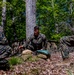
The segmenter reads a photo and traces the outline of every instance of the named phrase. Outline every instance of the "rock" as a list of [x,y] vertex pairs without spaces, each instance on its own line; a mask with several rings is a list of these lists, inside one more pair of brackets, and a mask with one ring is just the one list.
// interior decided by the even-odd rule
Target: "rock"
[[43,54],[38,54],[37,57],[45,59],[47,59],[47,56]]
[[21,56],[24,61],[25,61],[32,57],[32,55],[28,54],[30,55],[25,55],[25,54]]
[[22,55],[26,54],[24,55],[32,54],[32,51],[30,50],[24,50],[22,53]]

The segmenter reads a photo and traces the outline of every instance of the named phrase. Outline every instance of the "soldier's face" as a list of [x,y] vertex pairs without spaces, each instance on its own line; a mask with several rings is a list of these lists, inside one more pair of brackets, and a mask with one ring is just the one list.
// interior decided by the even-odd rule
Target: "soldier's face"
[[35,30],[34,31],[34,35],[37,36],[39,35],[39,30],[37,29]]

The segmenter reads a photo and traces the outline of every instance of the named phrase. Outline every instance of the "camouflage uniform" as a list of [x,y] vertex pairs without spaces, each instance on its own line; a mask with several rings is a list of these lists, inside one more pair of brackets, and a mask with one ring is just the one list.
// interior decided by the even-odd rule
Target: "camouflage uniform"
[[1,26],[0,27],[0,69],[4,68],[2,69],[9,67],[8,65],[8,61],[4,58],[7,58],[11,53],[11,48],[8,44],[8,42],[3,32],[3,30]]
[[31,35],[31,36],[27,41],[27,48],[33,51],[39,50],[42,49],[46,49],[46,43],[47,45],[46,40],[46,39],[45,35],[40,33],[38,36],[38,37],[33,36],[35,35]]
[[74,46],[74,35],[70,36],[66,36],[62,38],[61,37],[60,43],[60,47],[63,60],[64,59],[69,57],[69,52],[68,45],[70,47]]
[[19,48],[18,50],[19,44],[20,43],[15,41],[12,45],[13,50],[12,53],[12,54],[16,54],[19,53]]
[[11,48],[8,44],[8,41],[5,36],[3,32],[3,30],[1,26],[0,28],[0,59],[3,58],[8,57],[11,52]]
[[38,36],[39,37],[37,37],[33,35],[31,35],[31,36],[26,42],[26,44],[24,44],[24,48],[26,45],[27,50],[25,50],[21,53],[24,55],[28,54],[29,55],[33,53],[34,55],[38,55],[42,54],[41,57],[42,55],[47,56],[47,59],[51,57],[50,53],[47,49],[46,51],[47,46],[47,42],[46,37],[45,35],[40,33]]

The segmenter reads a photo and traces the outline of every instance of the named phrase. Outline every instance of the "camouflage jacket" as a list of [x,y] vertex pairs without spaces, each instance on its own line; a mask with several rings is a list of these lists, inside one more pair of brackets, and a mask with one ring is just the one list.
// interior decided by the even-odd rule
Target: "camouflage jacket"
[[0,60],[4,59],[10,55],[11,53],[11,48],[8,44],[8,41],[5,36],[3,32],[2,27],[0,27]]
[[28,40],[26,42],[26,46],[29,50],[30,49],[34,51],[42,49],[46,49],[47,41],[46,40],[46,36],[45,35],[40,33],[38,36],[38,37],[33,36],[35,35],[31,35],[30,39],[29,37]]

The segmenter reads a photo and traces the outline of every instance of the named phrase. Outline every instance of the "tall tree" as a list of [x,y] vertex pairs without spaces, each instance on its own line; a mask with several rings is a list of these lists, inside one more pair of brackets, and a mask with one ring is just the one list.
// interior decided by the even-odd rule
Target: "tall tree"
[[6,23],[6,0],[3,0],[3,4],[2,11],[2,18],[1,27],[2,25],[3,29]]
[[36,0],[26,0],[26,40],[29,36],[30,38],[31,33],[32,35],[34,31],[33,30],[34,26],[36,26]]

